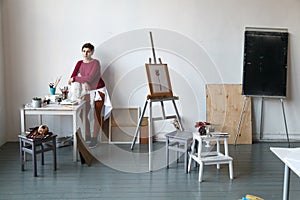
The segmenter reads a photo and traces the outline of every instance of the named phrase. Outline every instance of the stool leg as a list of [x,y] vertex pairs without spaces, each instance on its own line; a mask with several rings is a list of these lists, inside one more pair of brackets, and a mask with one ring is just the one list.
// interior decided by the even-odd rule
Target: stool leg
[[[176,162],[179,163],[179,157],[180,159],[179,155],[180,157],[179,152],[179,151],[176,151]],[[178,149],[179,147],[179,143],[175,146],[177,146]]]
[[187,142],[185,142],[184,146],[185,150],[184,157],[184,163],[185,173],[188,173],[188,168],[187,170],[188,166],[187,168],[188,160],[188,155]]
[[233,167],[232,160],[229,164],[229,173],[230,179],[233,179]]
[[34,142],[32,145],[32,159],[34,174],[34,176],[37,177],[37,166],[36,151],[36,146]]
[[[217,141],[217,152],[219,155],[220,151],[220,143],[221,142]],[[217,169],[220,169],[220,164],[217,164]]]
[[199,180],[197,181],[202,182],[203,171],[204,163],[200,162],[199,165],[200,163],[199,168]]
[[25,161],[24,160],[23,147],[23,143],[22,139],[19,139],[19,144],[20,142],[19,146],[20,144],[20,159],[21,167],[21,171],[24,171],[25,170],[24,167],[25,162],[24,164]]
[[53,147],[52,145],[53,151],[53,156],[54,170],[55,172],[57,169],[57,165],[56,150],[56,137],[53,137],[52,143]]
[[188,163],[188,167],[187,172],[190,172],[192,161],[192,155],[194,154],[195,148],[195,141],[193,138],[192,147],[191,145],[191,150]]
[[44,165],[44,147],[42,143],[41,145],[41,150],[42,148],[41,157],[41,164]]
[[167,136],[166,141],[166,165],[168,169],[169,167],[169,140]]

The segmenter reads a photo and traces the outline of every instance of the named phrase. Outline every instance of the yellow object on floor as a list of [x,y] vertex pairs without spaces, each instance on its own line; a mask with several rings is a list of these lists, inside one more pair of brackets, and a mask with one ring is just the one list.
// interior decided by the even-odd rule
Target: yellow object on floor
[[256,196],[247,194],[248,195],[244,196],[250,200],[265,200],[261,198]]

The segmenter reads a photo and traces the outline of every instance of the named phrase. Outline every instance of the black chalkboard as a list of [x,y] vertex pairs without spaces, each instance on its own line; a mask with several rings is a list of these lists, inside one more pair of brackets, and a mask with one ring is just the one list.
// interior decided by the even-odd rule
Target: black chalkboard
[[243,74],[243,85],[242,87],[243,95],[250,96],[257,96],[282,97],[286,97],[287,68],[288,37],[288,31],[282,31],[278,32],[274,31],[260,31],[254,30],[247,31],[246,29],[244,40],[244,51]]

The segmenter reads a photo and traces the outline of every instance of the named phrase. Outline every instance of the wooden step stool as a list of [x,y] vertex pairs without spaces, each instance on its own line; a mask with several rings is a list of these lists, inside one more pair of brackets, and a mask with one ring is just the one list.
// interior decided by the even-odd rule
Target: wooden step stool
[[33,139],[27,138],[25,134],[18,135],[19,139],[20,147],[20,152],[21,170],[24,171],[25,169],[24,165],[26,161],[25,157],[25,153],[28,153],[32,155],[33,172],[35,177],[37,177],[37,154],[41,153],[41,164],[44,165],[44,152],[51,151],[53,151],[53,164],[54,170],[55,172],[57,168],[56,151],[56,135],[53,134],[48,137],[44,139]]

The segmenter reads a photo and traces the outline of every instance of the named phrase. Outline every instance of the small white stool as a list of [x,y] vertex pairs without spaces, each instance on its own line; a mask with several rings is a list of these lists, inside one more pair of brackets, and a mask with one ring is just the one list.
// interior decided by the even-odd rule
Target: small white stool
[[[228,151],[228,141],[227,143],[228,134],[217,132],[211,132],[212,136],[211,137],[207,136],[200,136],[198,132],[194,132],[196,133],[193,133],[193,140],[191,149],[192,149],[190,154],[188,168],[188,172],[190,172],[192,160],[196,161],[200,166],[199,167],[199,182],[202,182],[203,170],[204,165],[217,165],[217,169],[221,168],[220,167],[220,164],[228,164],[229,166],[229,173],[230,179],[233,179],[233,166],[232,161],[233,161],[232,157],[229,156]],[[217,150],[215,151],[207,152],[203,152],[202,150],[202,146],[205,141],[205,143],[216,142],[217,146]],[[220,152],[220,141],[223,141],[224,147],[224,154]],[[197,153],[195,150],[195,145],[197,141],[198,142]]]
[[[174,150],[172,151],[180,152],[184,153],[184,159],[185,173],[188,173],[188,167],[187,169],[188,159],[188,151],[192,142],[192,132],[185,131],[181,131],[177,130],[178,131],[174,131],[165,135],[166,139],[166,160],[167,168],[169,168],[169,150]],[[177,158],[178,160],[178,156],[177,154]]]

